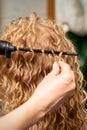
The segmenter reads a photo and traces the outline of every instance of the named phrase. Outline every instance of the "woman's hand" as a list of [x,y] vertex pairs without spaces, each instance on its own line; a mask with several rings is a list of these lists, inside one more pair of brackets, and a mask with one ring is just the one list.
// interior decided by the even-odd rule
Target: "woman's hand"
[[[56,61],[53,66],[53,70],[48,74],[38,86],[31,98],[19,107],[6,115],[0,118],[0,130],[23,130],[28,128],[34,124],[42,118],[45,114],[51,110],[53,110],[57,105],[57,107],[69,98],[73,93],[75,89],[75,82],[74,75],[68,64],[65,63],[61,61],[60,63],[59,61],[57,65]],[[32,128],[37,126],[34,125]]]
[[34,98],[34,101],[38,101],[38,105],[41,106],[43,112],[44,111],[46,113],[51,110],[55,107],[57,106],[57,107],[64,102],[71,96],[72,96],[72,95],[74,91],[76,86],[75,85],[75,81],[73,72],[68,64],[65,63],[61,61],[57,62],[59,63],[55,62],[53,65],[53,69],[43,80],[39,85],[33,95],[32,98]]

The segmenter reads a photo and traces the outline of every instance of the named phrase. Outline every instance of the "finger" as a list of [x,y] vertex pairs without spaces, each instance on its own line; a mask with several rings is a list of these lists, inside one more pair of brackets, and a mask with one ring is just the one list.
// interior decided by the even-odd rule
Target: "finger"
[[72,77],[73,81],[75,80],[75,76],[73,71],[71,70]]
[[37,125],[35,123],[32,128],[32,130],[37,130]]
[[61,72],[62,73],[66,73],[66,74],[68,73],[66,72],[71,73],[71,69],[69,65],[69,64],[66,63],[62,61],[60,61],[58,62]]
[[60,68],[57,62],[54,62],[53,64],[53,68],[52,72],[54,75],[58,75],[60,72]]

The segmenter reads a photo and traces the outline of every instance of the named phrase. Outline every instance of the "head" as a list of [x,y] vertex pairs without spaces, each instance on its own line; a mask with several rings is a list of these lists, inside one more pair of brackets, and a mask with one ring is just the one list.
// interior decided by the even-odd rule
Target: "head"
[[[60,129],[58,130],[68,129],[66,130],[73,129],[77,129],[77,124],[79,130],[80,128],[84,129],[84,121],[85,117],[84,110],[84,102],[81,102],[85,99],[85,94],[83,92],[82,85],[83,77],[81,72],[79,68],[79,63],[77,57],[74,56],[62,55],[49,54],[41,53],[28,52],[16,51],[17,52],[13,52],[10,59],[5,58],[4,56],[0,56],[0,67],[1,65],[0,74],[0,97],[2,100],[2,110],[6,113],[10,112],[11,111],[22,104],[30,98],[34,92],[38,85],[47,74],[51,71],[53,62],[56,60],[57,62],[61,59],[70,65],[75,74],[76,90],[74,94],[67,102],[63,104],[55,110],[51,112],[50,112],[42,119],[37,123],[38,130],[54,130]],[[5,40],[10,42],[14,45],[18,47],[26,47],[32,49],[37,49],[46,50],[44,49],[53,50],[58,50],[62,52],[65,51],[75,52],[75,50],[73,44],[68,40],[60,27],[58,27],[54,21],[47,19],[43,19],[39,18],[36,14],[34,14],[30,17],[18,18],[17,20],[13,21],[7,26],[6,27],[1,37],[2,40]]]

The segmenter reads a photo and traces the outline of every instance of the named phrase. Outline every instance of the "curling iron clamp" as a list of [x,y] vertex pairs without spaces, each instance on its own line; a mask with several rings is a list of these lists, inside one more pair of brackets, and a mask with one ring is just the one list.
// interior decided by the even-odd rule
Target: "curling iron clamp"
[[[19,51],[30,52],[40,53],[53,54],[59,55],[61,52],[62,51],[50,50],[45,50],[37,49],[23,48],[17,48],[17,47],[12,45],[10,42],[2,40],[0,40],[0,55],[4,55],[8,58],[12,57],[11,56],[11,53],[15,51]],[[77,56],[78,56],[78,53],[70,52],[62,52],[62,55]]]

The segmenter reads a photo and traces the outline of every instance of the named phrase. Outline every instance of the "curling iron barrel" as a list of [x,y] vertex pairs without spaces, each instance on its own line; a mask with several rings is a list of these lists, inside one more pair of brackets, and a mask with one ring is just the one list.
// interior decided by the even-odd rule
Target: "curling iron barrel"
[[[13,52],[17,50],[27,52],[31,52],[40,53],[50,54],[54,54],[59,55],[61,52],[62,51],[54,50],[44,50],[38,49],[34,49],[30,48],[32,49],[28,48],[19,48],[17,49],[17,47],[12,45],[10,42],[2,40],[0,40],[0,55],[4,55],[8,58],[12,57],[11,56],[11,52]],[[76,56],[78,56],[78,53],[72,52],[62,52],[62,56],[63,55]]]

